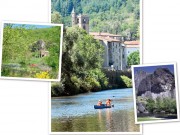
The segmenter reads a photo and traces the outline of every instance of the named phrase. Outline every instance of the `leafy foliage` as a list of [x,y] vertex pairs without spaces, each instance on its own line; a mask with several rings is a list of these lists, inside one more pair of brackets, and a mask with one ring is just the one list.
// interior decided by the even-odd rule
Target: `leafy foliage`
[[148,111],[152,113],[156,112],[157,113],[163,111],[167,112],[165,113],[170,113],[174,114],[177,113],[176,100],[174,99],[166,98],[162,98],[164,99],[157,98],[156,100],[150,99],[147,100],[146,107]]
[[[21,24],[23,25],[9,24],[5,24],[3,34],[3,46],[2,55],[3,53],[2,60],[2,75],[16,77],[34,77],[36,73],[38,73],[41,71],[47,71],[53,70],[50,75],[50,78],[56,78],[58,73],[59,63],[60,43],[61,27],[57,26],[48,27],[44,28],[38,28],[34,25],[27,25]],[[40,57],[40,50],[46,51],[50,53],[49,54],[46,58]],[[21,65],[17,68],[13,68],[15,67],[7,66],[12,63]],[[45,44],[44,49],[39,42],[44,42]],[[6,67],[3,66],[6,65]],[[51,61],[49,60],[52,59]]]
[[132,52],[128,57],[128,58],[127,62],[129,67],[132,65],[136,65],[140,64],[140,60],[139,51],[134,51],[136,52]]
[[126,86],[128,88],[132,88],[132,80],[126,76],[125,75],[121,75],[123,76],[120,76],[122,80]]
[[132,39],[139,39],[140,8],[139,3],[140,0],[51,0],[52,2],[52,13],[56,12],[54,11],[59,12],[62,17],[62,23],[63,23],[67,26],[71,26],[71,12],[74,6],[74,8],[76,13],[79,14],[81,13],[86,14],[90,17],[90,31],[99,32],[99,31],[103,32],[107,32],[115,34],[120,34],[124,36],[126,36],[130,33]]
[[155,101],[152,99],[148,99],[147,102],[146,106],[147,110],[151,113],[153,113],[154,110],[156,106]]
[[58,13],[60,12],[54,11],[51,15],[51,22],[54,23],[62,23],[62,18],[60,14]]
[[57,90],[62,90],[62,88],[57,88],[57,86],[61,87],[63,86],[63,92],[62,92],[58,94],[65,95],[70,95],[91,91],[96,91],[100,90],[104,87],[107,86],[108,82],[107,79],[104,74],[101,70],[103,59],[102,57],[104,50],[101,44],[93,38],[93,37],[86,33],[86,31],[78,27],[70,27],[66,29],[65,28],[64,35],[63,45],[62,64],[62,74],[63,82],[60,82],[64,85],[59,85],[57,83],[56,87],[52,86],[52,93],[58,93]]

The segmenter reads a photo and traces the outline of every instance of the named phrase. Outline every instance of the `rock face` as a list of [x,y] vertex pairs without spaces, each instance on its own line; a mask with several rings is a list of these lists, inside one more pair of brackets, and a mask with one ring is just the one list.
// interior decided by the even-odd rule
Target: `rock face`
[[[137,90],[141,81],[148,75],[145,71],[140,71],[136,74],[138,75],[133,76],[135,77],[135,89]],[[136,92],[137,92],[137,91],[136,90]]]
[[138,103],[136,104],[137,108],[137,112],[140,113],[145,113],[146,112],[145,105],[141,104],[143,103]]
[[158,97],[162,98],[166,97],[171,98],[175,98],[175,83],[174,74],[169,71],[169,69],[165,68],[157,68],[152,74],[144,73],[136,73],[135,76],[135,81],[136,95],[148,98],[155,99]]

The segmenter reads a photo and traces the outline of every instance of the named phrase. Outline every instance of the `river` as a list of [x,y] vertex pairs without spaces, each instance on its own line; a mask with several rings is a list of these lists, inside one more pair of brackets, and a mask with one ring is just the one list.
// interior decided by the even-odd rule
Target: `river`
[[[52,98],[51,101],[51,131],[54,132],[139,132],[140,129],[139,126],[134,124],[133,98],[132,88],[128,88],[130,89],[121,89],[109,90],[98,92],[91,93],[81,94],[74,96],[64,97],[60,97]],[[107,98],[113,99],[112,100],[112,104],[114,104],[114,108],[102,109],[94,109],[94,105],[96,105],[98,101],[99,100],[103,101],[104,104]]]

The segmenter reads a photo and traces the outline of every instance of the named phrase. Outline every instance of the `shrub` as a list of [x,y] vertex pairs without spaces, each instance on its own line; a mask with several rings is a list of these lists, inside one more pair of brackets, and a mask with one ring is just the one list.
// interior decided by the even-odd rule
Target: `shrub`
[[125,84],[127,88],[131,88],[132,86],[132,80],[126,76],[125,75],[121,75],[123,76],[120,76],[122,80]]
[[146,108],[150,113],[154,113],[153,112],[156,106],[155,101],[153,99],[149,99],[145,102],[147,102],[146,107]]
[[46,79],[50,79],[49,73],[44,71],[43,72],[37,73],[35,74],[35,78]]
[[64,94],[64,87],[62,83],[61,82],[59,83],[53,83],[51,89],[51,96],[54,96],[52,97],[62,95],[63,92]]
[[147,99],[146,102],[146,109],[150,112],[152,113],[156,111],[157,112],[166,111],[164,112],[169,113],[173,114],[177,113],[176,102],[176,101],[177,100],[168,98],[164,98],[162,99],[158,98],[155,100],[151,99]]

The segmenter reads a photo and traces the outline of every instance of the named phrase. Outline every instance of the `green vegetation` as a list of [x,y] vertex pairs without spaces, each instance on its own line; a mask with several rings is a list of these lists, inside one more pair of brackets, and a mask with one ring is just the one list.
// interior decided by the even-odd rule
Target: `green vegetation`
[[139,0],[51,0],[51,21],[54,23],[62,23],[66,26],[70,26],[70,27],[66,27],[64,31],[62,65],[62,79],[60,83],[56,83],[52,84],[52,96],[68,95],[72,95],[92,91],[97,91],[105,89],[122,88],[132,87],[131,77],[127,78],[125,74],[121,74],[114,72],[112,78],[110,73],[106,73],[112,71],[107,71],[102,70],[102,64],[103,60],[102,58],[104,51],[103,46],[97,41],[83,30],[77,27],[70,28],[72,26],[71,23],[71,13],[74,8],[77,15],[82,13],[88,15],[90,19],[89,25],[90,31],[97,32],[108,32],[114,34],[119,34],[123,36],[129,35],[131,39],[135,40],[139,40],[139,27],[140,17]]
[[128,59],[127,63],[129,67],[132,65],[137,65],[141,62],[140,61],[139,51],[134,51],[136,52],[132,52],[128,57]]
[[92,91],[98,91],[108,86],[108,81],[101,69],[103,60],[102,55],[104,50],[102,45],[90,35],[86,33],[86,31],[78,27],[70,27],[66,29],[65,28],[64,32],[62,60],[62,78],[61,82],[54,83],[52,86],[52,96],[67,95],[71,95]]
[[71,12],[74,6],[74,8],[76,13],[79,14],[81,13],[86,14],[90,17],[90,31],[97,32],[107,32],[115,34],[119,34],[125,36],[129,35],[130,37],[131,38],[135,40],[139,39],[139,34],[140,14],[140,0],[51,0],[52,2],[52,10],[51,8],[52,14],[52,22],[56,22],[54,20],[55,12],[57,12],[62,16],[61,21],[57,21],[57,22],[61,22],[65,24],[65,26],[71,26]]
[[126,86],[128,88],[132,88],[132,80],[126,76],[125,75],[121,75],[123,76],[120,76],[122,80]]
[[58,75],[59,67],[59,63],[60,43],[61,27],[59,26],[46,27],[35,25],[13,24],[5,24],[3,34],[3,39],[2,62],[2,76],[16,77],[35,78],[57,79]]
[[166,113],[175,114],[177,113],[176,102],[176,100],[174,99],[166,98],[162,98],[164,99],[157,98],[156,100],[148,99],[147,102],[146,107],[149,112],[154,113],[159,113],[163,111]]
[[161,118],[149,117],[138,117],[137,120],[138,122],[143,121],[150,121],[161,120],[165,118]]
[[62,19],[60,18],[62,18],[60,14],[56,11],[54,11],[51,15],[51,22],[54,23],[62,23]]

